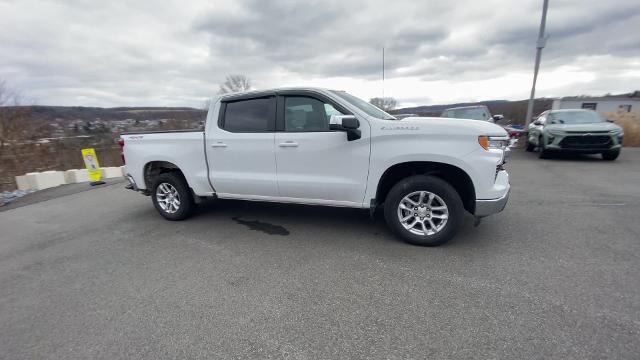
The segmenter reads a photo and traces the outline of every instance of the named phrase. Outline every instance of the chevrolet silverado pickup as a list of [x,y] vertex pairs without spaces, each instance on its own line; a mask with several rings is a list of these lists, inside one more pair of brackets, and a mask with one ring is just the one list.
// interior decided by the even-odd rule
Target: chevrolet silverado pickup
[[203,131],[183,131],[122,134],[120,140],[129,188],[150,196],[157,211],[168,220],[186,219],[198,203],[205,197],[359,208],[369,210],[372,216],[377,208],[382,208],[385,219],[393,233],[411,244],[434,246],[450,240],[461,226],[466,212],[480,218],[502,211],[508,200],[510,186],[508,173],[504,168],[508,153],[508,136],[504,129],[492,123],[474,120],[415,117],[400,120],[347,92],[313,88],[283,88],[274,90],[227,94],[212,99]]

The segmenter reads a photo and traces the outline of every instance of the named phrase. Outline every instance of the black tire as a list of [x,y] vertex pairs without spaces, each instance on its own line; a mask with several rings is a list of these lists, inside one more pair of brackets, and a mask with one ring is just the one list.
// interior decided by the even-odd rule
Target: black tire
[[612,161],[617,159],[620,154],[620,150],[613,150],[611,151],[604,152],[600,155],[602,155],[603,160]]
[[537,145],[538,153],[538,157],[541,159],[547,159],[549,156],[549,152],[545,147],[542,136],[540,136],[538,140],[538,147]]
[[526,142],[526,146],[525,150],[528,152],[532,152],[534,150],[535,146],[535,145],[530,142],[529,143],[528,136]]
[[[151,195],[154,206],[163,217],[169,220],[176,221],[188,218],[192,213],[195,206],[192,194],[184,177],[178,172],[167,172],[159,175],[155,180],[152,187]],[[158,193],[158,189],[162,184],[167,184],[174,188],[177,193],[177,198],[179,202],[178,206],[173,205],[169,210],[165,209],[160,203]]]
[[[394,233],[406,242],[416,245],[425,246],[437,246],[445,243],[453,238],[461,226],[464,218],[464,207],[461,199],[458,193],[450,184],[439,178],[434,176],[417,175],[406,178],[395,184],[388,194],[385,201],[384,208],[384,213],[387,224]],[[400,203],[407,195],[421,191],[428,192],[438,196],[445,204],[448,211],[448,217],[443,228],[433,234],[415,234],[405,228],[402,224],[398,214]],[[433,220],[436,221],[434,216]]]

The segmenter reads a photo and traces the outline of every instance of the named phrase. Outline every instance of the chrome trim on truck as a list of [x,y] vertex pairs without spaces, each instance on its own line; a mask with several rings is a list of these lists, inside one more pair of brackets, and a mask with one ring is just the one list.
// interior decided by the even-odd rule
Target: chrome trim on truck
[[508,201],[510,189],[501,197],[496,199],[484,200],[476,200],[475,215],[477,217],[485,217],[502,211],[505,207]]

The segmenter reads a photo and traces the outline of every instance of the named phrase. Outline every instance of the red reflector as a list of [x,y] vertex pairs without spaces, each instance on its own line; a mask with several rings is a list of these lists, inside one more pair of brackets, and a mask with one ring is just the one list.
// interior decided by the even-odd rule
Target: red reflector
[[[117,140],[118,145],[120,146],[121,150],[123,150],[125,143],[124,139],[121,138]],[[123,151],[122,153],[121,151],[121,158],[124,166],[126,163]]]

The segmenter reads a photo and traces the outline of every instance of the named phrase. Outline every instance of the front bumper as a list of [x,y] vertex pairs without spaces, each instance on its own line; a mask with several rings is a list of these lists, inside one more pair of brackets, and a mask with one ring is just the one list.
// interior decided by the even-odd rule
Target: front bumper
[[505,194],[501,197],[496,199],[482,200],[476,200],[475,213],[474,215],[477,217],[485,217],[503,211],[508,201],[510,190],[510,185]]
[[545,143],[545,150],[554,151],[560,151],[590,154],[618,150],[621,148],[622,138],[615,135],[600,133],[595,134],[583,133],[547,133],[544,139]]
[[564,147],[556,145],[547,145],[544,149],[548,151],[561,152],[574,153],[593,154],[610,151],[620,150],[622,147],[621,145],[607,146],[587,148],[580,148]]

